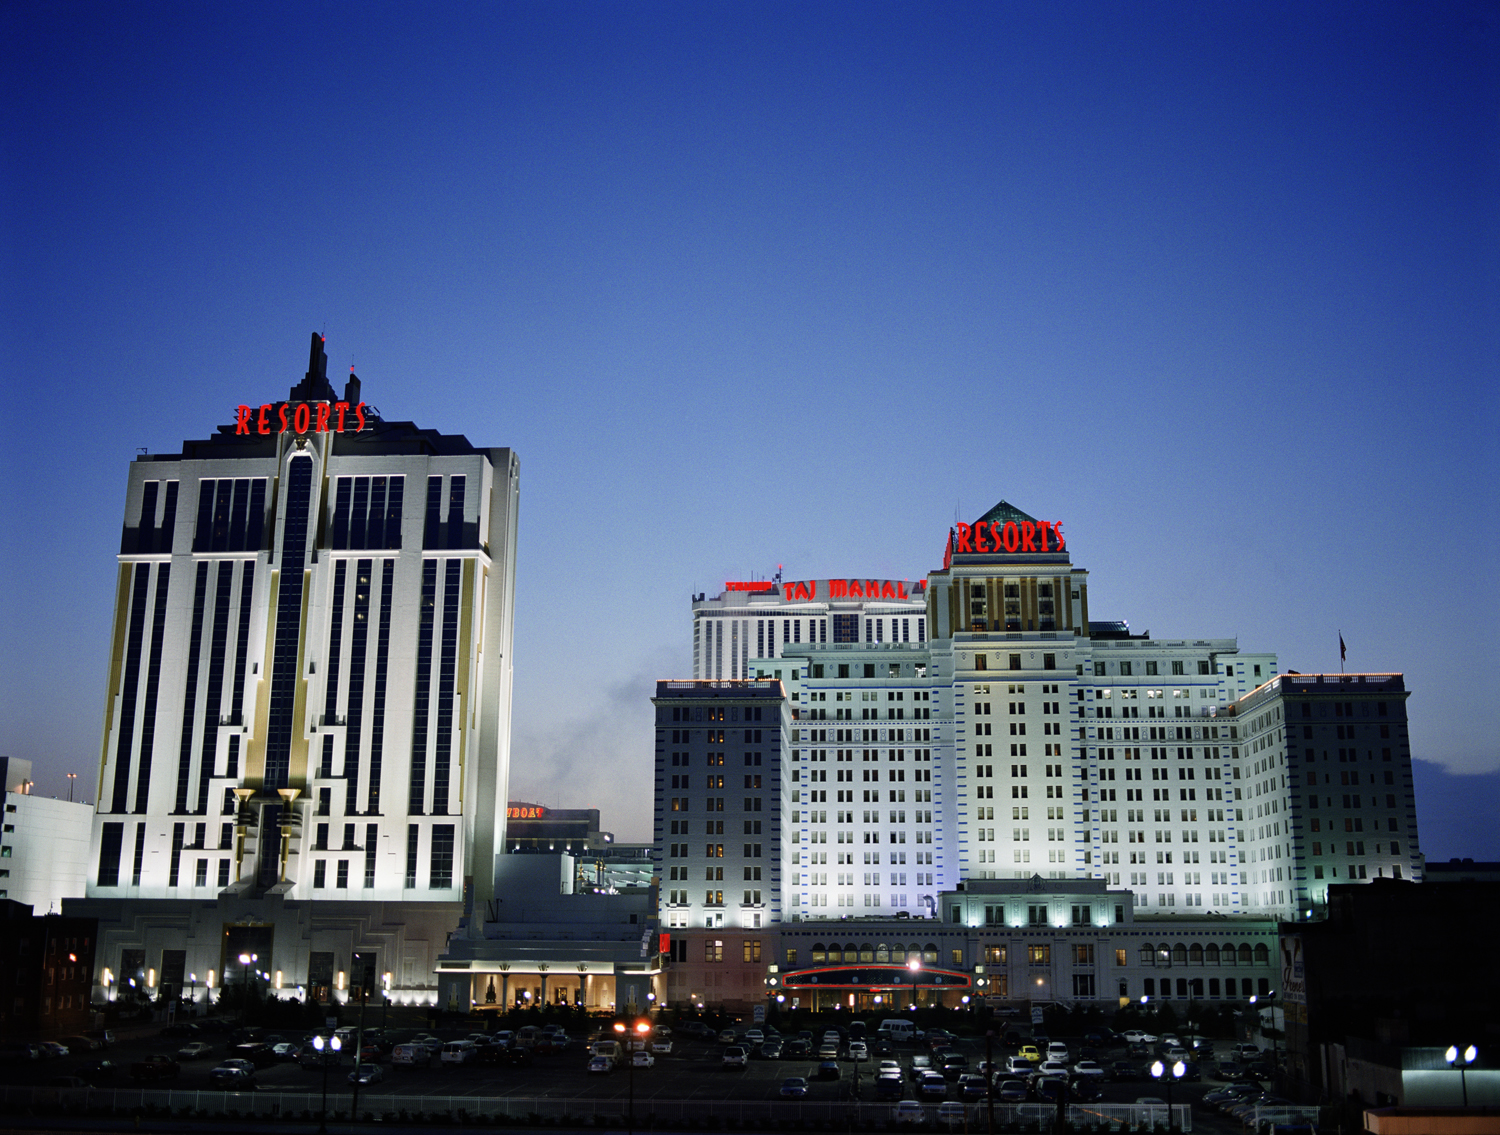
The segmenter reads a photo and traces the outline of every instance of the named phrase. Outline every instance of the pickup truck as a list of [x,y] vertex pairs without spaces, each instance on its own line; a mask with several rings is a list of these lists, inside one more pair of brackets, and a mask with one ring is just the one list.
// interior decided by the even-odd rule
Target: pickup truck
[[154,1081],[166,1079],[176,1079],[180,1071],[179,1064],[167,1055],[154,1055],[131,1065],[129,1072],[132,1079],[139,1081]]

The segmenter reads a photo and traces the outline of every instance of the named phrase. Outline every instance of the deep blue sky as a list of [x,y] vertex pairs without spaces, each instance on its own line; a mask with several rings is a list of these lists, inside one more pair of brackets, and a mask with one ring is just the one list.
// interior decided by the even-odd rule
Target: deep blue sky
[[1499,857],[1500,760],[1490,690],[1500,609],[1496,530],[1500,23],[1494,4],[607,3],[527,5],[22,3],[0,11],[3,210],[0,347],[8,423],[0,495],[0,752],[37,761],[40,791],[63,792],[62,772],[95,770],[126,465],[139,447],[170,451],[301,378],[309,331],[326,329],[332,372],[354,363],[381,412],[519,451],[523,480],[513,795],[557,806],[596,806],[624,839],[649,835],[650,681],[689,672],[689,595],[786,564],[789,577],[919,576],[938,565],[945,528],[1003,499],[1064,524],[1077,562],[1092,572],[1092,613],[1162,637],[1232,635],[1297,670],[1337,669],[1340,629],[1354,670],[1406,672],[1427,853]]

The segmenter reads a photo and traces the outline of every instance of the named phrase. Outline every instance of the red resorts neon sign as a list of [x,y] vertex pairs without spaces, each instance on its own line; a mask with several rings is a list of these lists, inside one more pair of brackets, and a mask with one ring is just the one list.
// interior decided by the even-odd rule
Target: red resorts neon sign
[[[973,525],[959,523],[956,527],[954,552],[959,554],[968,553],[1005,552],[1009,553],[1062,551],[1065,547],[1061,522],[1006,521],[1003,525],[999,522],[983,522]],[[1055,537],[1056,548],[1049,546],[1049,536]]]
[[1066,546],[1061,522],[1008,521],[1003,523],[997,522],[981,522],[971,525],[960,523],[950,532],[944,557],[944,569],[949,568],[953,554],[1038,553],[1061,552]]
[[[263,404],[256,408],[241,404],[237,408],[236,435],[286,433],[289,429],[298,434],[337,432],[346,432],[346,425],[353,425],[353,432],[361,432],[366,426],[365,403],[362,401],[352,406],[347,402],[336,402]],[[273,409],[276,415],[275,421],[270,420]]]
[[[782,585],[783,597],[795,601],[810,601],[859,598],[905,600],[925,594],[926,581],[837,579],[788,582]],[[768,581],[749,582],[725,582],[725,592],[770,592],[775,585]]]

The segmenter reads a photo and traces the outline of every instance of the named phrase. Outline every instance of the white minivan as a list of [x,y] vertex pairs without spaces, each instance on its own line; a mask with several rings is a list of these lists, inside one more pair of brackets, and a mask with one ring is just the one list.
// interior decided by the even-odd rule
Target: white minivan
[[467,1064],[474,1060],[477,1054],[477,1048],[473,1041],[465,1039],[447,1042],[443,1045],[440,1055],[441,1062],[445,1064]]
[[898,1018],[882,1020],[877,1030],[877,1035],[883,1035],[893,1042],[908,1043],[914,1040],[916,1031],[913,1021]]

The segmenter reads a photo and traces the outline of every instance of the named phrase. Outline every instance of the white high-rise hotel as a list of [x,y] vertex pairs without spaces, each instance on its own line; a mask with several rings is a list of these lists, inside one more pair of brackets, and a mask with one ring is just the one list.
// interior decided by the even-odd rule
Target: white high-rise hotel
[[[1329,882],[1385,876],[1421,878],[1403,686],[1399,675],[1280,676],[1275,654],[1242,652],[1234,639],[1150,639],[1117,622],[1089,621],[1088,572],[1074,564],[1060,524],[1040,522],[1003,501],[975,522],[950,531],[943,566],[921,581],[839,580],[730,584],[719,597],[694,596],[694,673],[700,698],[733,696],[709,684],[779,678],[789,699],[779,776],[765,779],[761,808],[775,812],[780,839],[764,848],[777,867],[763,897],[786,920],[935,913],[940,894],[972,879],[1090,879],[1133,892],[1140,912],[1297,917],[1318,906]],[[661,709],[692,690],[658,691],[658,840],[680,854],[663,856],[664,924],[677,927],[755,925],[702,906],[700,887],[672,888],[672,879],[699,881],[698,841],[672,844],[669,825],[690,826],[671,809],[700,815],[700,776],[671,772],[701,760]]]
[[88,895],[75,912],[100,916],[103,990],[145,969],[168,987],[238,980],[241,952],[287,987],[356,989],[373,981],[425,998],[434,990],[433,961],[465,905],[493,899],[494,855],[502,849],[508,777],[518,460],[509,449],[477,449],[465,439],[378,418],[352,376],[342,395],[329,384],[321,336],[313,335],[309,371],[284,402],[245,406],[211,438],[132,462],[127,489]]

